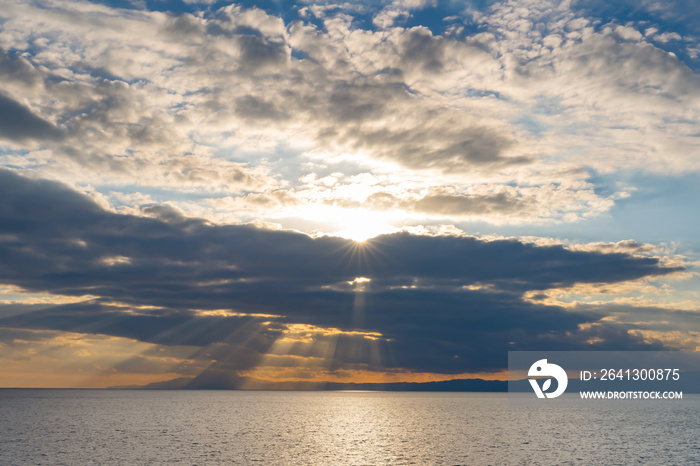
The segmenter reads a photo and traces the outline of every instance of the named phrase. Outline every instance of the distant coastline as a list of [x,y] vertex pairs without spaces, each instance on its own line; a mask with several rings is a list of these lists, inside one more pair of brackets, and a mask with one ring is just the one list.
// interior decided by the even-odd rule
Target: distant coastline
[[257,380],[251,383],[242,379],[233,378],[204,380],[198,380],[198,378],[179,378],[168,381],[154,383],[142,386],[135,385],[108,387],[112,389],[176,390],[226,389],[239,390],[244,389],[282,390],[322,391],[339,390],[394,391],[461,392],[506,392],[508,388],[507,381],[475,379],[461,379],[435,382],[413,383],[343,383],[331,382],[325,383],[303,382],[269,382]]

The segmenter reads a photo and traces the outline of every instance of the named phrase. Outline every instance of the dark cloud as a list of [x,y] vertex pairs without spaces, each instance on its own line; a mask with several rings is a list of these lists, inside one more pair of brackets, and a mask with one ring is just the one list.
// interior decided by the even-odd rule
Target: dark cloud
[[[32,330],[17,328],[4,328],[0,327],[0,341],[3,345],[11,348],[15,346],[20,346],[38,342],[48,341],[56,336],[56,332],[39,332]],[[22,357],[28,358],[27,354]]]
[[403,86],[397,83],[383,83],[385,84],[362,82],[355,83],[345,82],[339,82],[334,85],[327,98],[327,103],[330,116],[341,123],[369,121],[376,120],[384,116],[389,109],[389,103],[393,100],[398,100],[407,97]]
[[38,140],[58,140],[62,138],[62,133],[56,126],[38,116],[27,107],[7,96],[0,94],[0,137],[15,141]]
[[278,206],[286,206],[299,204],[300,201],[292,194],[287,191],[281,190],[277,190],[266,193],[251,193],[242,198],[246,201],[244,202],[266,208],[272,208]]
[[263,37],[248,35],[242,35],[238,37],[237,43],[241,54],[240,60],[242,69],[251,72],[271,71],[275,72],[281,67],[285,66],[289,57],[289,50],[283,42],[270,40]]
[[[271,330],[261,324],[261,319],[248,316],[231,316],[223,317],[211,316],[201,317],[192,312],[163,308],[151,309],[147,312],[137,312],[97,300],[57,306],[47,310],[41,310],[9,317],[2,320],[2,325],[23,328],[33,328],[85,333],[112,335],[157,344],[169,345],[196,346],[203,347],[213,343],[224,343],[232,347],[238,347],[245,343],[245,350],[255,354],[264,353],[279,334],[279,330]],[[221,355],[206,355],[224,359]]]
[[[0,325],[116,335],[159,344],[201,346],[224,344],[240,368],[241,361],[257,362],[288,324],[306,324],[327,328],[381,332],[379,341],[347,334],[334,337],[336,364],[455,372],[502,367],[505,352],[510,349],[531,349],[549,345],[560,350],[589,348],[590,335],[579,332],[579,325],[598,321],[601,314],[582,310],[573,311],[523,301],[522,292],[583,283],[616,282],[669,273],[680,269],[662,267],[657,259],[632,257],[628,254],[572,251],[560,246],[537,246],[514,240],[484,241],[470,237],[433,237],[402,234],[384,235],[361,244],[333,237],[312,238],[294,232],[265,230],[248,225],[213,225],[203,220],[187,218],[164,207],[150,209],[159,219],[108,213],[83,195],[60,183],[27,179],[9,171],[0,171],[0,282],[31,290],[76,296],[101,296],[101,300],[1,318]],[[612,344],[629,348],[644,347],[643,341],[619,331],[604,334],[596,348]],[[276,315],[281,317],[217,316],[203,314],[195,309],[229,309],[236,312]],[[109,300],[128,304],[127,308],[112,306]],[[358,277],[369,277],[371,282],[352,282]],[[372,360],[373,353],[384,357]]]
[[23,314],[40,310],[51,308],[55,306],[54,304],[31,304],[13,303],[8,304],[0,304],[0,318]]
[[203,20],[188,13],[183,13],[179,15],[166,17],[166,21],[163,30],[166,34],[170,34],[175,39],[181,40],[184,37],[192,36],[199,37],[205,33],[205,26]]
[[[239,56],[238,64],[239,70],[245,74],[270,71],[274,72],[288,64],[290,50],[281,34],[283,26],[281,20],[273,35],[270,31],[261,31],[254,23],[249,23],[246,14],[241,15],[241,9],[234,6],[223,8],[215,13],[213,18],[206,24],[206,35],[210,38],[226,38],[230,43],[234,44]],[[202,31],[195,20],[188,18],[185,22],[187,34],[193,34]],[[254,16],[263,13],[259,10],[253,9],[247,11]],[[177,23],[172,25],[178,27]]]
[[700,314],[692,310],[685,310],[652,306],[636,306],[613,303],[603,304],[578,304],[577,309],[609,316],[608,320],[616,322],[618,326],[627,328],[632,327],[636,330],[654,332],[648,339],[660,339],[675,340],[676,346],[689,351],[695,351],[697,346],[695,340],[687,337],[687,333],[700,332]]
[[[464,217],[484,215],[493,216],[506,215],[511,218],[531,216],[537,206],[533,198],[520,197],[515,193],[456,194],[448,188],[434,188],[421,198],[402,200],[389,193],[383,192],[377,192],[367,197],[363,202],[340,199],[335,199],[328,202],[329,204],[349,208],[369,207],[377,210],[389,210],[398,209],[434,215],[457,217]],[[629,250],[630,254],[634,252],[633,248]]]
[[[414,28],[403,33],[397,41],[398,61],[385,68],[367,70],[353,69],[345,50],[323,48],[322,52],[314,49],[321,40],[319,30],[310,26],[306,28],[307,38],[294,46],[308,54],[304,59],[290,59],[288,46],[276,33],[238,24],[241,20],[225,8],[209,21],[204,39],[211,40],[226,36],[237,51],[234,60],[227,56],[216,56],[222,51],[200,50],[189,59],[203,68],[210,62],[236,64],[231,70],[240,82],[251,81],[257,88],[261,81],[267,83],[264,98],[247,94],[233,97],[229,86],[221,85],[209,91],[211,99],[207,105],[218,118],[225,120],[231,113],[248,121],[262,120],[283,129],[286,125],[304,123],[307,128],[316,129],[316,140],[322,147],[348,152],[368,153],[374,157],[392,160],[412,169],[468,170],[476,167],[487,171],[509,165],[530,163],[532,159],[522,156],[510,156],[506,152],[516,144],[515,135],[506,128],[496,128],[453,109],[432,105],[407,83],[417,78],[408,78],[403,74],[412,70],[434,74],[443,67],[442,61],[448,46],[461,48],[459,54],[469,56],[478,52],[476,48],[462,42],[435,37],[425,28]],[[383,48],[375,43],[373,51],[378,52]],[[298,23],[290,28],[294,31],[302,28]]]
[[401,38],[399,55],[406,66],[417,66],[426,71],[436,73],[442,70],[445,51],[444,43],[444,39],[440,37],[434,37],[431,33],[429,29],[422,27],[417,27],[407,31]]
[[42,82],[42,76],[27,59],[21,56],[8,54],[4,49],[0,48],[0,76],[4,82],[11,81],[16,82],[28,86],[36,85]]
[[[578,282],[614,282],[668,273],[679,269],[662,268],[656,259],[632,257],[628,255],[570,251],[561,246],[539,247],[514,240],[484,241],[471,237],[438,237],[416,236],[405,233],[381,236],[365,243],[360,250],[352,241],[330,237],[313,238],[292,232],[263,230],[249,225],[213,226],[200,219],[187,219],[167,205],[150,208],[160,219],[120,215],[105,211],[87,198],[65,186],[49,181],[33,181],[2,170],[0,192],[5,201],[0,208],[2,234],[8,239],[1,246],[6,259],[0,267],[0,276],[6,282],[36,290],[55,290],[58,285],[67,294],[88,294],[87,290],[98,289],[103,296],[124,298],[122,294],[112,295],[108,288],[133,283],[135,287],[124,293],[136,296],[143,283],[162,279],[194,291],[207,288],[193,283],[227,279],[234,283],[215,291],[223,293],[237,287],[251,289],[271,281],[313,287],[332,284],[364,276],[377,281],[418,280],[422,283],[447,280],[458,287],[487,281],[505,289],[529,290],[571,285]],[[237,280],[247,280],[246,285],[235,285]]]
[[532,208],[532,201],[510,196],[504,193],[479,196],[474,195],[436,194],[427,195],[414,203],[414,209],[419,212],[452,216],[505,214],[524,213]]
[[235,113],[240,116],[256,120],[280,120],[287,119],[288,115],[278,110],[273,103],[260,98],[255,97],[251,95],[247,95],[236,99],[235,104]]
[[393,160],[413,169],[439,169],[446,172],[474,168],[491,168],[530,163],[530,158],[521,156],[513,157],[506,156],[504,152],[513,145],[513,141],[508,133],[486,127],[450,121],[448,117],[442,117],[440,110],[435,110],[435,119],[430,120],[430,115],[426,115],[426,121],[422,121],[419,126],[403,129],[392,129],[385,127],[370,129],[353,125],[341,131],[325,129],[319,132],[319,141],[326,143],[341,142],[347,144],[354,150],[369,150],[377,157]]

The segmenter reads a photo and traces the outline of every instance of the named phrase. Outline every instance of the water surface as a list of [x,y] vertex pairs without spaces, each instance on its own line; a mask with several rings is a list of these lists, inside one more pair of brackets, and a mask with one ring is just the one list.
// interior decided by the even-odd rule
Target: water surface
[[508,408],[506,394],[476,393],[203,391],[37,390],[0,389],[0,456],[3,465],[153,465],[304,464],[315,465],[372,464],[467,465],[494,464],[700,464],[700,397],[674,407],[660,407],[556,410]]

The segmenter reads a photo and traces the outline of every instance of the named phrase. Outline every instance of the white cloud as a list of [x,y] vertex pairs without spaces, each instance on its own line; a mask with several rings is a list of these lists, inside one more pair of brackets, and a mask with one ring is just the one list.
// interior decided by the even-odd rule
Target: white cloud
[[[351,15],[367,6],[315,5],[300,12],[321,18],[323,28],[299,21],[288,24],[263,10],[232,5],[211,13],[171,15],[165,13],[116,9],[80,2],[8,5],[0,32],[2,91],[66,133],[58,142],[6,140],[0,156],[2,163],[80,184],[137,186],[207,194],[184,201],[214,219],[219,208],[227,219],[299,212],[302,206],[365,204],[376,210],[397,209],[413,221],[431,215],[443,218],[471,218],[498,223],[576,221],[606,212],[627,193],[598,194],[588,180],[588,170],[611,172],[630,169],[674,173],[700,170],[698,139],[700,80],[679,58],[653,45],[681,38],[644,25],[604,23],[595,18],[577,16],[567,2],[522,0],[498,3],[482,13],[471,12],[481,32],[466,37],[436,36],[427,27],[402,28],[395,19],[425,7],[425,2],[387,2],[374,18],[377,30],[359,30]],[[317,178],[298,179],[312,172]]]

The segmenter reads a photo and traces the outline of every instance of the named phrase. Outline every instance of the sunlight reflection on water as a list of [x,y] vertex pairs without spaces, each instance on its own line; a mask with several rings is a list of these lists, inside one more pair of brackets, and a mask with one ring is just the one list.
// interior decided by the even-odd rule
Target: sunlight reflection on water
[[700,397],[680,408],[649,409],[569,410],[508,409],[505,394],[467,393],[183,391],[6,390],[0,390],[0,457],[3,465],[49,464],[465,464],[699,464]]

